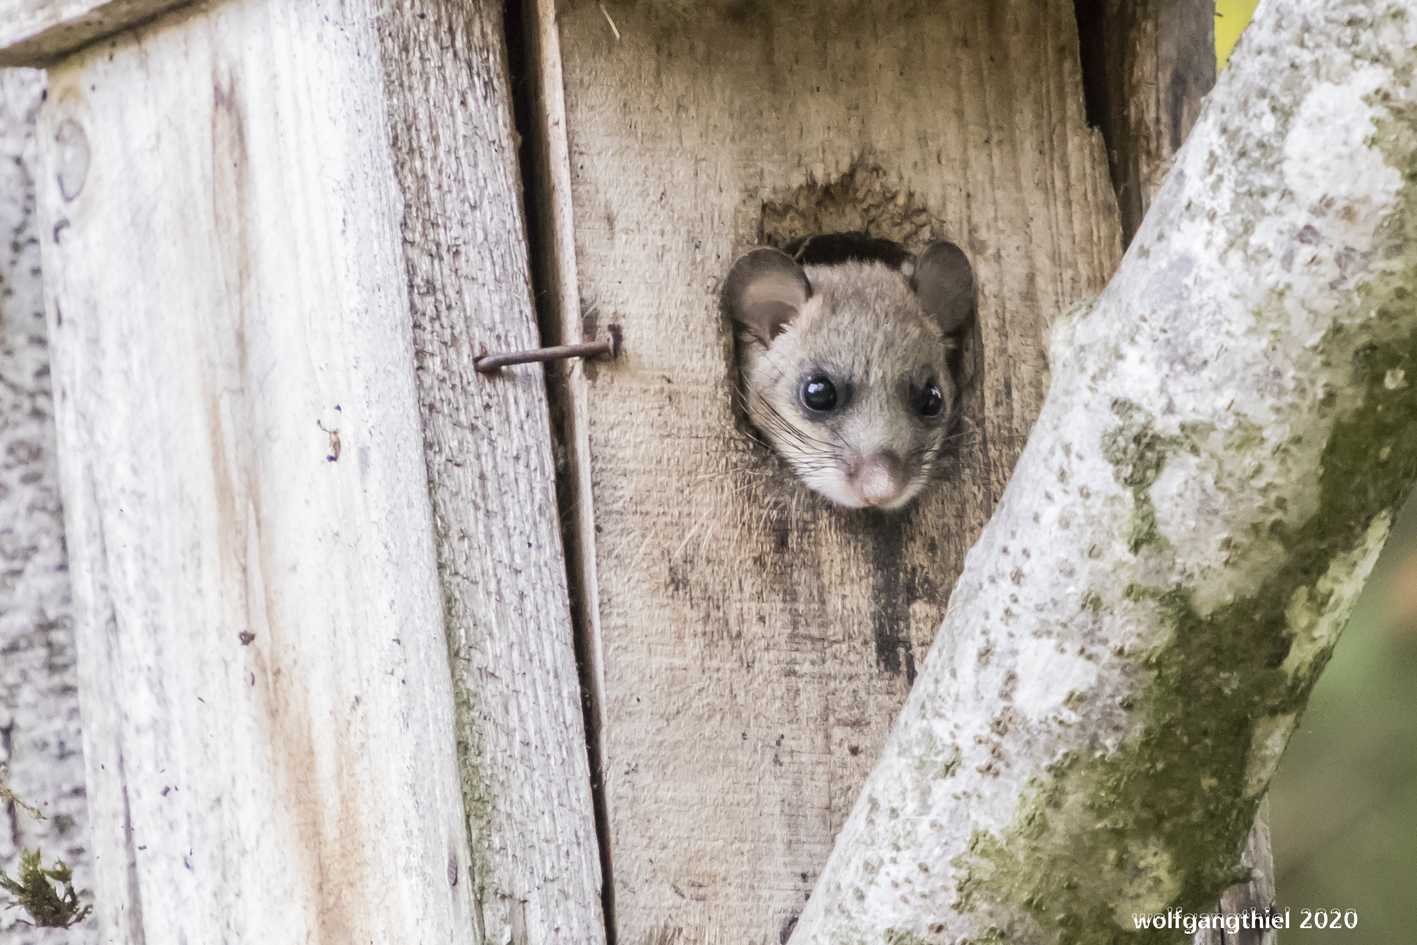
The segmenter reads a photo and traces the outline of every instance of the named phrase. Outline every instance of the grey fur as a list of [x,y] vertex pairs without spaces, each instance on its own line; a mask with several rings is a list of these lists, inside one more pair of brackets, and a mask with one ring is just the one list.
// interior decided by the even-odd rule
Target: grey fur
[[[726,284],[723,302],[739,333],[740,366],[748,416],[807,485],[843,505],[899,508],[914,498],[931,478],[957,410],[958,392],[949,368],[957,333],[967,326],[973,311],[973,275],[962,252],[951,243],[935,243],[918,256],[911,280],[880,263],[846,262],[835,265],[800,267],[775,250],[756,250],[739,259]],[[807,408],[802,397],[803,384],[818,374],[831,378],[844,407],[825,413]],[[924,387],[934,380],[944,401],[936,416],[923,416],[918,408]],[[783,320],[778,309],[765,321],[762,308],[746,301],[766,298],[791,308]],[[783,291],[805,283],[806,292]]]

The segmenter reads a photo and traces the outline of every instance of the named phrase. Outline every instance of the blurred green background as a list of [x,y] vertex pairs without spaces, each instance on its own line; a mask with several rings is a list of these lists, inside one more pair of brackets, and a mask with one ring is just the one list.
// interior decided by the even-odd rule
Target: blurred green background
[[1417,941],[1417,720],[1417,502],[1409,501],[1297,727],[1270,791],[1277,902],[1281,910],[1288,906],[1296,926],[1301,908],[1357,910],[1357,930],[1291,930],[1281,935],[1285,944],[1404,945]]
[[[1279,934],[1284,945],[1409,945],[1417,942],[1417,736],[1417,501],[1409,501],[1293,736],[1270,791],[1272,842],[1275,859],[1277,905],[1291,913],[1291,930]],[[1216,40],[1218,65],[1222,67],[1257,6],[1255,0],[1216,0]],[[1302,909],[1355,910],[1357,929],[1297,929]]]

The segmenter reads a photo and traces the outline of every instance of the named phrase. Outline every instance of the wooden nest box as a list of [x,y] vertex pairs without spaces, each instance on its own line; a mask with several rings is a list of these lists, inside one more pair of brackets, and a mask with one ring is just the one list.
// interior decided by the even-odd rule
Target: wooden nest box
[[[1207,3],[1038,2],[607,3],[278,0],[71,2],[0,0],[0,64],[48,68],[36,184],[80,653],[98,916],[125,937],[252,942],[592,942],[669,943],[785,942],[937,631],[964,556],[999,499],[1048,387],[1048,327],[1060,312],[1103,287],[1214,71]],[[913,244],[948,237],[971,255],[981,288],[964,409],[969,434],[950,476],[904,515],[839,511],[803,489],[732,410],[731,341],[717,298],[735,255],[760,243],[849,228]],[[606,337],[613,323],[625,342],[617,361],[474,372],[477,355]]]

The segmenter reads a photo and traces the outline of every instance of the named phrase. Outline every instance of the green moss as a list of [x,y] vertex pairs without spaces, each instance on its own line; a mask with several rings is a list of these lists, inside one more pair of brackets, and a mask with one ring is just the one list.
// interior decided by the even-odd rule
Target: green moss
[[[1364,397],[1356,415],[1336,425],[1324,454],[1319,513],[1299,528],[1276,533],[1288,553],[1285,567],[1257,594],[1201,615],[1186,588],[1129,587],[1128,597],[1153,602],[1172,631],[1170,643],[1154,652],[1144,663],[1154,678],[1141,697],[1142,732],[1124,751],[1105,759],[1072,757],[1057,765],[1024,796],[1008,836],[979,833],[955,866],[962,871],[958,908],[966,912],[980,894],[1024,906],[1042,923],[1058,927],[1063,942],[1179,941],[1176,932],[1123,928],[1126,915],[1176,905],[1191,911],[1205,908],[1227,887],[1246,878],[1233,868],[1259,799],[1245,780],[1247,757],[1256,729],[1265,720],[1300,712],[1331,649],[1331,641],[1294,673],[1284,669],[1291,642],[1286,611],[1296,595],[1316,586],[1335,558],[1361,545],[1373,519],[1402,505],[1417,471],[1417,388],[1388,389],[1386,381],[1395,364],[1417,364],[1417,333],[1397,341],[1362,347],[1356,356]],[[1144,424],[1134,425],[1143,482],[1161,468],[1144,453],[1159,446]],[[1321,597],[1310,603],[1320,609],[1329,602]],[[1398,316],[1412,325],[1412,312]]]
[[[479,905],[486,896],[486,881],[493,873],[489,851],[492,845],[491,824],[495,798],[494,789],[479,762],[483,756],[484,747],[473,740],[482,738],[482,712],[478,704],[478,693],[466,683],[463,669],[468,657],[462,652],[461,635],[458,631],[460,607],[446,563],[440,560],[438,564],[443,592],[444,625],[450,666],[453,675],[454,719],[458,769],[468,841],[470,881]],[[444,546],[445,534],[440,531],[437,537],[438,548]]]
[[[15,896],[14,904],[28,914],[33,925],[40,928],[68,928],[82,921],[91,911],[91,906],[81,905],[73,887],[71,869],[62,861],[56,861],[54,868],[43,868],[41,850],[32,851],[22,848],[18,879],[12,879],[0,868],[0,888]],[[0,806],[11,803],[35,820],[43,820],[44,816],[39,809],[14,793],[8,785],[8,770],[0,765]],[[54,886],[60,884],[62,892]]]
[[[14,895],[17,905],[28,914],[35,928],[69,928],[81,922],[93,909],[88,905],[81,905],[72,884],[72,870],[60,860],[51,868],[43,868],[41,851],[24,849],[21,853],[21,863],[17,880],[13,880],[0,868],[0,888]],[[56,882],[62,889],[56,888]]]
[[965,852],[955,858],[951,865],[956,869],[956,900],[951,908],[961,914],[973,911],[980,894],[988,895],[995,885],[997,868],[1006,858],[1007,850],[1002,840],[989,831],[977,827],[972,831],[970,842]]
[[[1187,587],[1130,585],[1127,597],[1152,604],[1172,633],[1143,663],[1152,678],[1133,708],[1141,730],[1111,757],[1071,756],[1031,784],[1002,837],[977,830],[967,851],[956,859],[960,912],[985,899],[1023,908],[1065,943],[1180,942],[1181,933],[1133,928],[1128,913],[1161,911],[1165,905],[1195,911],[1209,907],[1226,887],[1246,878],[1234,865],[1254,815],[1263,781],[1247,780],[1247,756],[1258,735],[1285,735],[1332,651],[1333,638],[1317,640],[1311,652],[1291,654],[1295,613],[1320,614],[1333,605],[1331,572],[1350,570],[1368,543],[1374,523],[1402,506],[1417,475],[1417,231],[1417,112],[1408,111],[1380,133],[1377,143],[1405,176],[1401,210],[1380,242],[1391,248],[1375,267],[1356,310],[1376,315],[1335,327],[1320,344],[1325,363],[1350,365],[1350,383],[1322,406],[1334,421],[1322,455],[1317,513],[1301,524],[1261,523],[1284,552],[1282,565],[1255,594],[1202,614]],[[1201,440],[1204,429],[1163,438],[1146,412],[1126,400],[1111,405],[1121,422],[1100,444],[1119,481],[1135,498],[1129,545],[1133,553],[1161,540],[1148,492],[1171,454]],[[1227,448],[1250,449],[1263,442],[1256,428],[1250,443],[1228,437]],[[1278,306],[1262,320],[1281,325],[1286,317]]]

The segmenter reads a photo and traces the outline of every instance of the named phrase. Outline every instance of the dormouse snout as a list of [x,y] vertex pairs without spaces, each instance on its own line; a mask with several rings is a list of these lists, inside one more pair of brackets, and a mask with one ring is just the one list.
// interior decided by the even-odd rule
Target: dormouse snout
[[900,456],[889,449],[868,455],[849,477],[861,498],[863,505],[884,508],[889,508],[902,494],[907,484],[904,464]]
[[[724,287],[723,304],[735,327],[745,407],[754,426],[794,468],[805,484],[843,506],[891,509],[906,505],[931,479],[957,414],[958,380],[955,374],[958,337],[972,322],[975,292],[972,268],[963,252],[951,242],[936,242],[912,258],[894,243],[893,264],[852,255],[811,263],[809,241],[800,248],[808,264],[772,247],[753,250],[735,262]],[[860,234],[838,234],[827,240],[836,252]],[[886,241],[862,239],[878,246]]]

